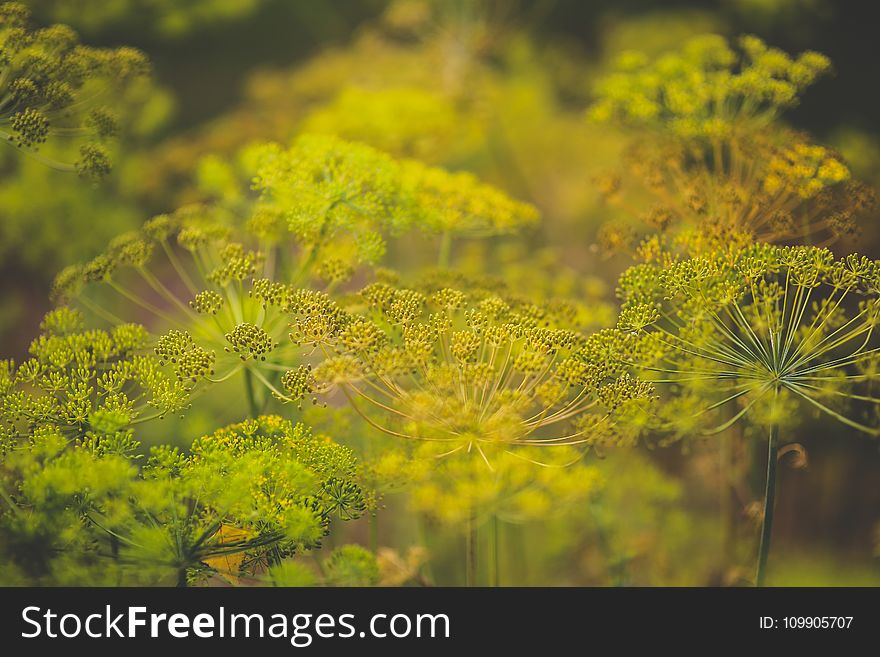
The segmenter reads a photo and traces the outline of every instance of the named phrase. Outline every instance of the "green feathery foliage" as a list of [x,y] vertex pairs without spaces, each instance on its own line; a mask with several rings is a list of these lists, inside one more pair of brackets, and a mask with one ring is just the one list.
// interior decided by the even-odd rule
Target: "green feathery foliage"
[[288,559],[269,569],[267,578],[272,585],[282,587],[309,587],[321,584],[339,587],[357,587],[374,586],[380,582],[380,568],[376,555],[358,545],[348,544],[335,549],[320,565],[320,574],[301,562]]
[[319,547],[333,517],[347,520],[358,517],[366,508],[365,494],[357,480],[355,457],[349,450],[277,416],[265,416],[222,429],[196,441],[188,455],[164,446],[153,447],[141,466],[132,439],[124,447],[107,436],[91,436],[73,446],[60,430],[49,425],[35,430],[6,453],[0,479],[6,508],[0,517],[3,529],[0,547],[9,566],[4,572],[4,583],[162,584],[175,583],[182,586],[215,573],[233,580],[258,574],[292,554]]

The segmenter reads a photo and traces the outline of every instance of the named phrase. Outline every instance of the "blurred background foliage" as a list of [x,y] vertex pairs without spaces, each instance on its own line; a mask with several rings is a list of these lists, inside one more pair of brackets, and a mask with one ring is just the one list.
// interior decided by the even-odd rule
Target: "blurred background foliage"
[[[836,73],[821,80],[784,119],[842,153],[859,179],[880,183],[880,90],[868,77],[880,60],[873,22],[850,6],[825,0],[719,0],[712,2],[660,2],[645,0],[483,0],[335,0],[327,3],[280,0],[32,0],[28,3],[39,23],[68,23],[92,46],[132,45],[145,51],[154,65],[154,79],[130,90],[118,114],[126,118],[113,152],[114,172],[102,183],[87,183],[7,149],[0,154],[0,282],[0,336],[6,356],[23,356],[49,304],[49,284],[62,266],[97,255],[111,237],[181,205],[223,196],[236,184],[235,163],[242,149],[258,140],[289,144],[302,131],[325,133],[364,142],[395,155],[472,173],[539,208],[544,221],[522,241],[499,239],[454,245],[454,263],[465,272],[489,271],[522,293],[578,297],[589,311],[581,325],[594,329],[614,323],[614,280],[629,261],[597,252],[596,233],[610,213],[592,181],[617,163],[629,140],[615,128],[583,120],[593,84],[620,52],[635,48],[651,56],[675,47],[689,36],[710,32],[733,36],[749,32],[790,53],[812,48],[830,56]],[[727,547],[719,522],[715,448],[692,446],[599,455],[589,463],[595,480],[581,501],[535,521],[503,523],[499,572],[502,584],[674,585],[737,584],[748,578],[755,525],[749,514],[759,488],[738,496],[740,540]],[[772,584],[879,584],[880,575],[873,539],[880,516],[880,453],[876,442],[818,423],[797,437],[808,457],[805,467],[783,467]],[[415,505],[405,488],[387,491],[374,527],[362,519],[332,535],[326,550],[353,540],[377,549],[385,583],[461,582],[461,531]],[[141,439],[185,444],[242,415],[237,386],[221,386],[182,420],[166,420]],[[366,451],[380,451],[383,438],[343,411],[313,407],[303,412],[307,421]],[[403,269],[424,260],[418,246],[391,242],[385,265]],[[878,230],[867,225],[858,245],[861,252],[877,254]],[[745,570],[722,567],[715,555],[728,548]],[[483,536],[476,549],[492,549]]]

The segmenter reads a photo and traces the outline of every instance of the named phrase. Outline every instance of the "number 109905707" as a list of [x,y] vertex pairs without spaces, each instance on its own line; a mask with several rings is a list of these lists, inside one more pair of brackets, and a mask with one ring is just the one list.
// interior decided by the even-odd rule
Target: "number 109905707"
[[785,616],[779,619],[769,616],[760,616],[759,626],[763,629],[849,629],[852,625],[854,618],[853,616]]

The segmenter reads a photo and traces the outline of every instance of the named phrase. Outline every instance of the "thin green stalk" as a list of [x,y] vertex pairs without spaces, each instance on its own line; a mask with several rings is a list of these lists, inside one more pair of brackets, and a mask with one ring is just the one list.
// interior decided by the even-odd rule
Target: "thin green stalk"
[[0,481],[0,496],[8,505],[14,514],[21,516],[23,515],[21,508],[16,504],[12,497],[8,493]]
[[369,514],[368,519],[369,542],[370,550],[373,554],[377,554],[378,546],[379,529],[378,524],[378,514],[375,512]]
[[736,551],[736,505],[734,491],[734,444],[740,442],[737,433],[737,426],[733,426],[721,434],[719,443],[720,457],[720,507],[722,522],[722,553],[725,567],[731,564]]
[[187,588],[187,568],[185,567],[178,568],[177,587],[182,588]]
[[770,543],[774,513],[776,492],[778,436],[779,428],[777,424],[773,424],[770,428],[770,432],[768,444],[768,457],[763,516],[756,574],[756,587],[764,586],[766,575],[766,568],[770,547]]
[[511,560],[516,566],[515,570],[517,577],[515,584],[518,586],[529,586],[530,582],[529,571],[529,561],[527,557],[526,535],[521,525],[509,523],[505,526],[506,539],[505,544],[509,545],[511,550]]
[[244,378],[246,393],[249,409],[250,417],[255,419],[259,414],[259,407],[256,401],[255,391],[254,386],[252,373],[250,369],[246,367],[244,370]]

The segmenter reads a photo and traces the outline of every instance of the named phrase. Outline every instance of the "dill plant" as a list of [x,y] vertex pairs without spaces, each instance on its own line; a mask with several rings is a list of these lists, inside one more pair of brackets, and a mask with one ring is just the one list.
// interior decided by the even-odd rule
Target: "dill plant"
[[370,147],[327,136],[304,135],[288,150],[275,145],[256,146],[243,155],[253,170],[253,191],[249,196],[228,168],[216,167],[213,176],[218,199],[215,203],[189,206],[146,222],[141,230],[121,235],[93,260],[64,269],[53,286],[55,299],[73,301],[111,324],[120,324],[119,312],[147,313],[158,339],[154,348],[163,361],[174,363],[181,378],[201,377],[216,383],[242,374],[251,415],[256,416],[272,398],[267,394],[258,399],[258,388],[277,392],[280,378],[298,358],[296,345],[287,339],[290,311],[313,290],[332,294],[361,268],[370,269],[385,253],[386,237],[417,227],[450,236],[476,232],[509,231],[534,221],[537,211],[468,176],[419,167],[416,178],[410,172],[417,164],[398,161]]
[[[5,341],[12,339],[13,324],[30,314],[24,296],[35,292],[42,297],[56,270],[45,266],[47,262],[67,264],[93,252],[126,226],[136,226],[143,218],[142,211],[126,198],[126,167],[112,176],[106,175],[119,164],[123,152],[130,153],[156,135],[174,105],[168,92],[155,83],[147,57],[133,48],[97,48],[82,44],[74,31],[66,25],[34,26],[25,5],[5,2],[0,8],[0,136],[6,145],[0,150],[0,205],[4,209],[0,226],[0,251],[6,272],[18,272],[4,281],[3,330]],[[13,349],[20,350],[27,348],[25,335]]]
[[497,583],[497,518],[519,521],[546,515],[555,504],[577,503],[598,486],[599,478],[594,469],[581,465],[581,446],[590,441],[594,431],[613,432],[618,417],[640,415],[652,397],[652,386],[622,374],[614,379],[590,364],[589,355],[582,352],[586,338],[575,330],[564,328],[573,308],[564,303],[535,303],[513,296],[504,297],[474,288],[465,291],[429,285],[421,290],[375,282],[360,292],[361,303],[344,311],[328,299],[312,295],[293,309],[297,317],[291,337],[320,357],[318,366],[303,365],[285,375],[280,399],[296,402],[316,393],[339,391],[369,427],[412,445],[410,461],[392,452],[375,466],[380,473],[395,473],[412,484],[414,507],[446,522],[467,526],[467,582],[474,584],[477,566],[475,558],[476,526],[488,523],[491,543],[495,546],[492,581]]
[[[313,216],[322,213],[321,203],[329,202],[331,211],[347,210],[362,213],[362,203],[344,194],[328,197],[324,190],[318,190],[310,179],[321,167],[308,163],[303,169],[301,147],[315,149],[316,163],[329,163],[333,156],[350,150],[353,157],[334,163],[334,175],[340,178],[350,177],[354,185],[359,181],[355,166],[361,166],[361,175],[382,169],[393,200],[384,225],[377,221],[384,213],[378,208],[363,213],[380,228],[393,235],[416,228],[430,236],[439,236],[438,264],[443,267],[449,266],[453,240],[458,239],[483,239],[491,237],[520,234],[536,226],[540,220],[538,210],[530,204],[512,198],[501,190],[464,171],[451,171],[410,158],[394,158],[359,141],[346,141],[328,130],[322,133],[305,133],[296,140],[296,145],[282,157],[277,154],[268,156],[272,169],[256,173],[258,189],[273,193],[280,203],[287,201],[282,207],[286,211],[290,229],[295,232],[313,229]],[[236,208],[249,196],[239,181],[252,182],[255,155],[252,147],[244,149],[235,162],[216,156],[205,158],[199,163],[198,180],[203,192]],[[317,231],[326,231],[325,242],[339,241],[341,231],[351,232],[360,251],[360,260],[372,265],[385,255],[386,243],[368,235],[358,242],[358,236],[372,229],[368,221],[363,231],[355,221],[330,227],[318,222]],[[303,200],[318,191],[317,207],[308,208]],[[355,159],[356,150],[374,159],[358,165]],[[302,226],[294,227],[293,212],[302,214]]]
[[209,124],[160,146],[152,153],[144,180],[151,197],[171,189],[183,199],[194,194],[189,175],[203,153],[219,153],[224,159],[252,140],[285,139],[302,131],[330,134],[371,145],[402,158],[413,158],[452,170],[467,170],[536,205],[555,221],[546,223],[543,230],[568,229],[596,210],[595,196],[583,181],[619,142],[616,132],[603,127],[584,127],[581,113],[571,107],[570,98],[582,96],[584,71],[591,66],[565,49],[539,43],[514,21],[494,22],[498,8],[474,7],[463,10],[446,8],[443,3],[393,2],[385,12],[353,34],[351,41],[323,51],[288,68],[258,72],[248,78],[241,104]]
[[333,518],[356,519],[367,508],[368,496],[358,481],[356,457],[349,450],[304,427],[271,415],[221,429],[196,441],[187,454],[163,445],[152,447],[145,462],[135,431],[141,423],[185,410],[189,406],[196,376],[183,377],[149,348],[147,331],[139,325],[121,325],[109,331],[83,328],[79,313],[62,307],[45,316],[42,335],[32,343],[31,357],[19,365],[4,360],[0,369],[0,495],[5,509],[0,514],[5,583],[102,584],[175,582],[184,587],[189,579],[219,571],[231,578],[262,572],[294,553],[318,547]]
[[186,577],[225,568],[225,574],[235,581],[242,576],[262,572],[296,553],[320,546],[321,538],[329,533],[330,518],[354,519],[366,509],[364,493],[356,480],[356,461],[351,451],[304,427],[275,416],[263,416],[219,430],[194,442],[187,455],[162,447],[152,449],[141,479],[133,484],[130,494],[133,508],[121,517],[113,513],[88,518],[120,543],[118,560],[142,568],[156,567],[176,570],[180,587],[186,585]]
[[633,248],[647,229],[657,233],[699,227],[711,243],[720,244],[742,233],[755,240],[782,243],[800,240],[819,245],[856,232],[858,219],[874,206],[874,194],[864,185],[851,179],[851,172],[838,154],[779,124],[782,112],[797,104],[802,93],[831,68],[827,57],[811,50],[792,57],[752,36],[741,37],[737,51],[721,36],[707,35],[689,39],[679,52],[666,53],[651,61],[635,51],[619,56],[618,70],[596,83],[596,100],[587,114],[598,122],[614,121],[635,130],[640,142],[625,155],[627,175],[607,174],[596,177],[598,187],[608,202],[622,208],[630,221],[606,223],[599,238],[608,249]]
[[[537,211],[466,174],[453,174],[411,161],[397,161],[374,149],[328,136],[304,135],[288,150],[273,144],[253,147],[243,153],[239,165],[252,171],[252,190],[244,189],[234,169],[214,160],[200,174],[216,199],[211,203],[189,206],[146,222],[141,230],[120,235],[96,259],[62,270],[53,287],[54,299],[75,304],[112,326],[125,325],[122,316],[147,314],[151,332],[142,331],[142,344],[154,364],[166,371],[186,399],[177,410],[186,410],[191,392],[203,393],[209,385],[238,377],[243,380],[251,416],[256,417],[273,399],[299,402],[310,378],[300,363],[303,349],[355,320],[332,299],[360,265],[368,269],[384,254],[385,237],[415,227],[448,236],[440,260],[446,260],[453,235],[482,236],[532,225]],[[231,529],[211,526],[201,529],[218,538],[202,542],[196,534],[178,537],[176,544],[193,548],[176,555],[182,582],[186,568],[225,557],[225,548],[206,554]],[[168,520],[172,507],[154,513]],[[279,564],[283,554],[265,567]]]
[[148,333],[143,326],[131,323],[118,325],[110,330],[85,328],[82,313],[63,307],[47,314],[41,325],[42,333],[30,346],[30,356],[18,365],[10,361],[3,361],[3,440],[13,442],[26,438],[33,430],[49,426],[72,441],[88,438],[93,430],[108,435],[142,422],[182,411],[188,406],[196,376],[181,378],[155,355],[149,345]]
[[878,320],[880,281],[877,261],[854,254],[837,260],[828,249],[754,244],[743,247],[736,246],[691,258],[672,258],[661,264],[646,263],[629,269],[620,279],[619,293],[623,302],[617,329],[601,332],[593,338],[600,354],[628,354],[617,359],[623,367],[632,366],[671,395],[668,403],[659,405],[659,428],[680,435],[714,435],[746,419],[764,430],[768,438],[767,471],[756,583],[764,584],[774,511],[777,457],[783,429],[791,428],[802,409],[874,436],[878,435],[876,382],[878,357],[875,330]]
[[[780,120],[786,110],[796,105],[803,93],[832,67],[826,56],[810,51],[792,57],[752,36],[743,36],[734,45],[716,34],[694,37],[677,50],[650,59],[633,51],[619,56],[617,70],[596,84],[596,101],[587,113],[594,120],[619,124],[637,135],[637,142],[625,152],[623,171],[595,177],[606,203],[623,211],[623,216],[600,227],[598,240],[607,252],[626,250],[650,265],[663,268],[678,259],[749,248],[758,243],[827,245],[842,239],[852,239],[877,203],[874,192],[866,185],[853,179],[849,168],[838,153],[785,126]],[[733,486],[736,481],[738,423],[732,423],[718,441],[721,482],[721,513],[725,520],[724,550],[729,558],[734,548]],[[738,413],[733,404],[725,406],[728,419]],[[681,414],[693,415],[686,407]]]
[[[46,317],[28,361],[0,366],[3,539],[13,581],[97,581],[175,581],[182,586],[216,573],[235,583],[363,585],[381,581],[376,559],[361,547],[341,547],[321,564],[321,578],[295,558],[320,545],[333,517],[348,521],[375,507],[371,484],[409,486],[413,508],[439,522],[466,529],[466,581],[477,581],[477,526],[489,532],[491,583],[499,583],[499,524],[544,519],[563,508],[590,507],[598,541],[607,540],[613,511],[597,507],[608,482],[583,456],[587,447],[633,443],[648,430],[683,436],[717,434],[748,420],[770,436],[757,583],[763,584],[774,510],[776,455],[794,409],[800,406],[876,436],[878,263],[855,255],[838,260],[823,248],[772,246],[763,241],[827,240],[849,232],[873,201],[836,153],[778,125],[777,118],[831,65],[816,52],[793,58],[749,36],[740,41],[741,56],[720,37],[701,37],[653,63],[630,52],[620,59],[620,71],[599,84],[591,118],[640,127],[648,148],[631,152],[631,168],[660,202],[642,216],[657,235],[640,243],[641,263],[620,278],[621,311],[616,329],[583,333],[603,320],[546,292],[555,282],[530,273],[541,253],[496,279],[446,272],[457,240],[520,234],[538,224],[538,210],[471,176],[405,158],[454,161],[479,141],[508,167],[503,136],[481,123],[480,99],[466,88],[490,77],[479,59],[490,24],[481,16],[453,15],[433,34],[435,7],[420,17],[392,7],[384,28],[425,39],[413,62],[432,61],[465,35],[464,56],[444,61],[442,93],[428,93],[410,85],[381,90],[347,87],[303,121],[308,132],[287,145],[263,144],[245,148],[236,158],[207,157],[198,170],[200,202],[154,218],[116,239],[95,259],[66,269],[56,279],[53,298],[88,311],[112,328],[87,329],[81,313],[63,306]],[[161,445],[143,455],[134,430],[141,423],[184,412],[209,385],[241,377],[251,418],[197,439],[186,453]],[[273,401],[298,406],[336,393],[368,428],[394,441],[363,468],[345,448],[297,423],[263,414]],[[144,65],[134,52],[92,53],[53,28],[25,38],[23,9],[5,4],[2,29],[3,64],[21,70],[63,41],[54,63],[67,74],[87,52],[105,73],[120,65],[138,73]],[[438,272],[411,278],[378,268],[392,239],[417,230],[436,239]],[[33,150],[57,123],[45,83],[33,104],[8,116],[11,143]],[[85,146],[82,173],[101,174],[108,165],[97,145]],[[81,125],[110,137],[113,118],[95,110]],[[623,583],[626,554],[605,554],[613,580]],[[628,202],[617,178],[600,180],[608,200]],[[635,235],[608,228],[604,241],[621,245]],[[381,144],[393,155],[335,134]],[[538,291],[538,303],[517,292]],[[666,403],[656,406],[655,385]],[[377,281],[350,293],[364,279]]]

